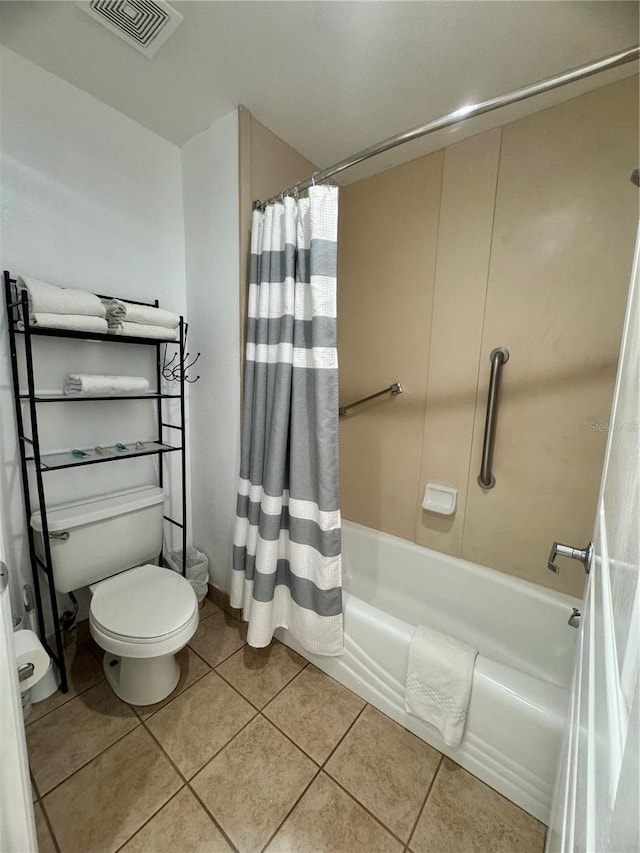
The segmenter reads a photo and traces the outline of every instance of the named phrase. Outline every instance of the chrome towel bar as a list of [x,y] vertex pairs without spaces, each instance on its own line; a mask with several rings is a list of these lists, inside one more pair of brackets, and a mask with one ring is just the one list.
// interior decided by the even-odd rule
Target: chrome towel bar
[[345,417],[350,409],[382,396],[389,393],[393,396],[397,396],[404,392],[400,382],[395,382],[389,386],[375,393],[365,397],[339,408],[339,418]]
[[482,455],[481,471],[477,481],[483,489],[492,489],[495,485],[495,478],[492,472],[492,468],[500,382],[503,365],[509,360],[509,351],[502,346],[493,350],[490,355],[491,367]]

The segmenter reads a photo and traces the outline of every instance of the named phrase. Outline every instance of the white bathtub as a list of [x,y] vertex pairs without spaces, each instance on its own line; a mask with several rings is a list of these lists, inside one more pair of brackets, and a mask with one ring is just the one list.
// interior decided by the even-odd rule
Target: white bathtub
[[[277,632],[281,640],[376,707],[542,821],[548,823],[557,761],[561,748],[577,631],[567,624],[573,607],[581,607],[581,601],[349,522],[343,522],[345,654],[337,659],[308,654],[285,630]],[[469,714],[462,745],[456,751],[446,746],[435,728],[404,710],[404,684],[409,644],[415,627],[423,623],[465,641],[478,649]]]

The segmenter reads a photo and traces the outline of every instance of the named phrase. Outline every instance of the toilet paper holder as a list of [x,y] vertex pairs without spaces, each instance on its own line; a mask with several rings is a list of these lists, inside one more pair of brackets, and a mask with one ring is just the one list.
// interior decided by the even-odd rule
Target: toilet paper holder
[[35,667],[33,663],[28,662],[22,664],[18,666],[18,676],[19,682],[22,682],[33,676],[35,671]]

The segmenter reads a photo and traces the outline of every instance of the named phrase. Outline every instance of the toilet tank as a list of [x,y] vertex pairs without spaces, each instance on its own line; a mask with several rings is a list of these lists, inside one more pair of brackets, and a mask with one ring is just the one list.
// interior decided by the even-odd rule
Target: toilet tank
[[[48,507],[47,514],[55,589],[64,593],[83,587],[130,568],[157,559],[162,549],[163,503],[167,496],[162,487],[148,486],[109,494],[99,498]],[[40,557],[44,558],[41,512],[34,512],[30,522],[35,532],[36,549]]]

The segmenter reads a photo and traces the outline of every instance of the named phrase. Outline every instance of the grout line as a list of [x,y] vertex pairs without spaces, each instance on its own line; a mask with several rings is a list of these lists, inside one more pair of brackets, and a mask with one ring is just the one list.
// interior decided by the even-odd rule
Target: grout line
[[260,712],[260,716],[270,725],[276,729],[276,731],[284,737],[294,746],[307,758],[310,760],[320,769],[322,765],[310,755],[306,751],[301,745],[297,743],[271,719]]
[[60,853],[61,849],[56,836],[54,830],[43,802],[38,801],[44,818],[49,831],[50,836],[54,846],[56,853]]
[[303,789],[274,832],[268,839],[265,845],[260,849],[262,853],[264,852],[273,840],[289,817],[295,809],[300,801],[317,778],[321,774],[322,770],[321,766],[316,765],[316,769],[311,779]]
[[41,802],[53,792],[100,756],[113,746],[121,741],[126,737],[137,729],[142,723],[134,713],[136,723],[134,726],[105,747],[76,769],[62,780],[55,785],[44,794],[41,795]]
[[202,661],[211,669],[213,669],[212,665],[204,658],[202,654],[197,652],[190,644],[190,640],[186,647],[197,657]]
[[[306,792],[322,771],[323,767],[348,734],[367,706],[367,702],[359,712],[340,738],[321,766],[305,752],[302,747],[292,741],[290,741],[319,767],[308,784],[302,791],[270,838],[262,849],[263,852],[275,837],[294,810]],[[264,717],[270,722],[269,718]],[[291,740],[287,735],[284,736]],[[286,733],[282,732],[283,736]]]
[[[231,657],[247,645],[245,640],[242,645],[226,656],[222,659],[218,661],[214,664],[212,664],[201,654],[196,653],[200,657],[210,666],[213,670]],[[188,644],[190,649],[195,652],[194,648]]]
[[444,754],[441,753],[435,772],[429,785],[425,796],[415,821],[409,834],[406,844],[408,849],[418,824],[423,813],[441,767],[444,760]]
[[190,784],[186,784],[188,789],[196,799],[206,813],[209,818],[223,836],[234,852],[235,853],[239,853],[239,850],[217,820],[215,818],[210,810],[198,794],[191,786]]
[[[361,807],[389,833],[402,844],[403,848],[408,846],[421,812],[428,797],[444,757],[441,752],[437,768],[431,781],[421,809],[419,810],[418,817],[406,841],[401,838],[392,830],[350,791],[342,785],[342,784],[326,767],[327,763],[349,731],[368,707],[372,707],[375,711],[379,710],[367,703],[366,703],[343,737],[323,764],[323,770],[329,777],[333,781],[352,799]],[[384,716],[390,719],[386,713]]]
[[392,830],[377,816],[338,780],[330,772],[323,768],[323,772],[327,775],[329,779],[333,782],[351,799],[384,829],[389,834],[400,843],[403,848],[407,845],[408,841],[405,841]]
[[41,797],[40,796],[39,790],[34,777],[30,765],[29,767],[29,773],[31,784],[36,795],[35,799],[34,804],[40,801]]
[[188,786],[184,784],[158,809],[142,824],[136,829],[134,833],[130,836],[120,845],[115,849],[114,853],[117,853],[125,846],[148,824],[157,816],[159,812],[175,798],[182,791]]
[[[302,668],[289,679],[273,696],[268,699],[262,707],[258,706],[241,692],[224,674],[218,671],[217,666],[213,671],[231,687],[246,701],[260,713],[281,693],[295,680],[308,665],[308,660]],[[222,661],[218,666],[222,665],[226,661]]]
[[322,767],[324,767],[332,757],[349,733],[369,705],[365,701],[363,706],[353,720],[337,743],[322,763]]
[[[477,485],[477,480],[472,476],[473,451],[480,392],[480,377],[482,369],[482,354],[485,341],[485,333],[487,306],[489,298],[489,290],[491,278],[491,265],[493,257],[494,241],[494,235],[500,174],[502,162],[503,129],[501,126],[496,169],[495,182],[490,241],[487,263],[486,281],[482,312],[482,323],[480,334],[478,356],[478,369],[476,374],[475,395],[472,416],[469,450],[469,460],[467,470],[467,481],[465,493],[465,500],[460,539],[459,552],[462,556],[464,549],[470,491],[473,485]],[[482,409],[479,416],[482,418]]]
[[144,721],[142,721],[142,726],[152,739],[164,755],[184,783],[182,787],[188,784],[188,780],[185,774],[180,769],[162,744],[152,730],[147,727]]
[[165,755],[171,764],[187,785],[190,785],[190,781],[224,749],[259,715],[259,711],[252,706],[256,712],[237,732],[208,758],[203,763],[190,777],[183,773],[155,734],[146,724],[147,721],[141,721],[141,724],[150,735]]
[[70,694],[64,694],[67,698],[54,707],[34,719],[25,721],[25,730],[34,725],[43,719],[85,693],[102,682],[107,680],[103,674],[98,680],[82,690],[76,693]]
[[144,718],[138,712],[137,708],[143,708],[149,706],[130,706],[139,718],[142,723],[143,723],[150,719],[170,705],[173,701],[183,695],[188,690],[199,682],[214,670],[207,663],[208,670],[201,675],[188,685],[184,686],[181,691],[175,694],[171,699]]
[[420,456],[417,483],[417,498],[418,512],[413,523],[413,537],[412,541],[417,542],[422,518],[422,511],[421,506],[423,498],[422,481],[424,470],[425,447],[427,443],[426,432],[426,421],[429,404],[429,383],[433,346],[433,332],[438,279],[439,264],[441,251],[440,238],[447,152],[447,148],[443,150],[442,165],[440,173],[438,214],[435,238],[435,249],[432,273],[432,288],[430,304],[428,346],[426,357],[425,375],[423,389],[423,408],[420,423]]
[[254,715],[241,729],[208,760],[189,778],[182,772],[164,747],[152,731],[143,722],[142,725],[152,738],[169,762],[178,775],[184,780],[184,784],[180,790],[186,786],[204,809],[211,820],[236,853],[238,849],[233,843],[225,831],[215,818],[209,809],[191,785],[191,781],[242,731],[258,716]]

